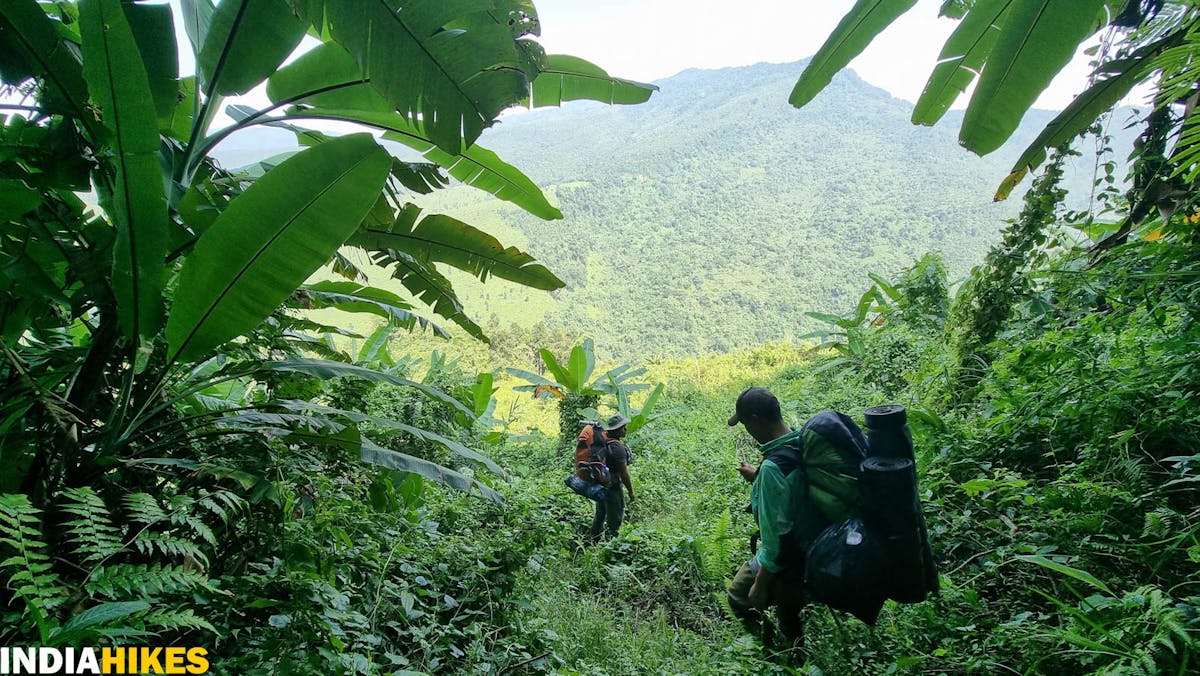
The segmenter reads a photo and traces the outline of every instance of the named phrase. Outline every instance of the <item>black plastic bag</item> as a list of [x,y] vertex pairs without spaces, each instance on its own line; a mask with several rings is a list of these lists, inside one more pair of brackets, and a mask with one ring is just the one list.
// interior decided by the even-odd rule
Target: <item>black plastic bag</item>
[[866,624],[874,626],[881,608],[888,595],[888,551],[884,538],[856,518],[828,526],[813,542],[808,549],[805,568],[806,584],[813,600],[852,614]]

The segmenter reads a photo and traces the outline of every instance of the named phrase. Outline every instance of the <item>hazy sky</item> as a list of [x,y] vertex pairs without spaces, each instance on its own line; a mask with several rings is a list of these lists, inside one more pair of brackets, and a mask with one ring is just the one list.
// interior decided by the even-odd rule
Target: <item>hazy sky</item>
[[[645,81],[668,77],[688,68],[713,68],[747,65],[765,61],[779,63],[793,62],[813,55],[840,20],[854,6],[854,0],[570,0],[534,0],[543,26],[540,40],[549,53],[567,53],[590,60],[616,76]],[[864,80],[898,97],[915,102],[946,38],[958,23],[936,16],[942,0],[919,0],[918,5],[877,38],[851,66]],[[1039,108],[1062,109],[1085,85],[1088,73],[1087,57],[1079,55],[1035,104]],[[182,66],[186,73],[194,68],[190,54],[184,54]],[[176,30],[183,45],[187,40],[181,25]],[[177,15],[180,0],[169,0]],[[956,107],[967,105],[963,96]]]
[[[617,76],[646,81],[670,76],[689,67],[714,68],[766,62],[789,63],[813,55],[854,2],[849,0],[608,0],[534,0],[542,23],[542,43],[550,53],[569,53],[592,61]],[[941,0],[921,0],[916,7],[885,31],[850,65],[862,78],[900,98],[915,102],[936,60],[941,47],[958,22],[937,18]],[[1089,70],[1086,57],[1080,56],[1066,69],[1036,104],[1040,108],[1062,109],[1085,85]],[[964,97],[956,107],[966,106]]]

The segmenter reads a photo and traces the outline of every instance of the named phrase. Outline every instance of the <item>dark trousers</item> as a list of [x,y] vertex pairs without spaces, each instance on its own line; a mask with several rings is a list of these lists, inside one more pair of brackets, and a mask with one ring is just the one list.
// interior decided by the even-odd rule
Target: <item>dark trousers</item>
[[595,515],[588,534],[593,538],[599,538],[603,529],[607,526],[607,533],[609,537],[615,537],[618,533],[620,527],[623,520],[625,505],[623,490],[620,484],[608,488],[607,499],[596,502]]
[[[780,631],[792,644],[799,644],[803,638],[803,627],[801,613],[808,600],[799,572],[784,570],[777,575],[769,592],[768,607],[775,606]],[[770,643],[773,630],[763,611],[750,604],[749,594],[759,570],[760,564],[756,558],[752,558],[739,568],[728,590],[728,597],[731,608],[750,633],[762,637],[765,643]]]

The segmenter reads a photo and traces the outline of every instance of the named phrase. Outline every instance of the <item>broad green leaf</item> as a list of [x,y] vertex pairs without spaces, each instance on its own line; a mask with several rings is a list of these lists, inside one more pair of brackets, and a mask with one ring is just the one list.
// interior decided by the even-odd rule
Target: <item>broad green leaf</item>
[[369,463],[392,469],[414,473],[463,492],[471,493],[473,489],[478,491],[480,495],[497,504],[504,504],[503,497],[494,490],[459,473],[426,460],[381,447],[363,438],[359,459]]
[[[813,338],[819,338],[823,343],[825,338],[831,337],[835,334],[825,330],[815,330],[801,335],[796,338],[797,341],[801,341]],[[835,335],[841,335],[840,333]]]
[[858,327],[865,320],[873,305],[878,299],[880,291],[877,287],[873,286],[862,295],[856,308],[856,312],[853,326],[842,325],[848,328]]
[[[628,364],[621,364],[598,376],[588,387],[607,393],[614,394],[623,391],[629,392],[649,388],[649,384],[628,384],[628,381],[646,373],[647,369],[643,367],[636,368]],[[585,371],[589,374],[594,371],[595,359],[592,339],[585,339],[583,348],[586,359]]]
[[388,345],[395,328],[389,324],[383,324],[372,333],[363,344],[356,361],[363,364],[370,364],[377,361],[386,366],[391,366],[395,364],[388,350]]
[[159,123],[160,132],[185,142],[189,139],[196,102],[196,84],[194,76],[189,76],[178,80],[178,87],[179,101],[167,118],[160,118]]
[[351,244],[370,250],[395,250],[407,252],[419,260],[445,263],[470,273],[484,281],[491,275],[537,289],[550,290],[561,288],[566,285],[545,267],[535,263],[531,256],[514,247],[505,247],[491,235],[449,216],[434,214],[420,218],[420,208],[408,203],[400,212],[393,223],[386,227],[364,225],[352,239]]
[[355,134],[306,149],[270,171],[234,200],[197,242],[181,271],[179,286],[167,327],[170,360],[190,361],[204,356],[217,346],[254,328],[293,292],[312,272],[327,262],[341,244],[355,230],[381,188],[392,159],[368,134]]
[[457,442],[430,431],[418,428],[403,422],[383,417],[324,406],[301,400],[277,402],[289,409],[314,414],[344,418],[355,423],[367,423],[374,426],[403,432],[423,441],[436,444],[459,456],[484,466],[502,478],[507,479],[507,475],[502,468],[489,458]]
[[123,7],[147,72],[149,84],[158,118],[169,120],[179,102],[178,55],[171,9],[168,4],[126,3]]
[[479,373],[471,390],[473,397],[473,409],[477,417],[481,417],[487,414],[487,412],[493,408],[493,395],[499,390],[493,386],[494,382],[494,375],[491,373]]
[[346,48],[390,106],[411,123],[421,123],[434,143],[452,154],[473,143],[500,112],[527,96],[528,75],[535,72],[542,53],[535,43],[518,43],[517,36],[537,31],[536,17],[529,3],[516,0],[499,0],[488,5],[440,0],[408,0],[400,7],[395,2],[364,2],[360,0],[290,0],[297,11],[319,31],[328,31],[334,40]]
[[83,643],[92,635],[89,630],[134,614],[150,608],[150,604],[141,600],[130,600],[130,602],[122,602],[104,603],[95,605],[70,619],[50,636],[49,645],[59,646]]
[[348,258],[339,250],[333,257],[330,266],[332,271],[342,277],[350,281],[355,281],[361,283],[365,283],[369,280],[366,274],[352,261]]
[[865,344],[861,335],[858,331],[854,331],[847,334],[847,344],[850,352],[853,356],[861,358],[865,353]]
[[558,384],[571,391],[575,391],[579,388],[573,386],[572,378],[568,369],[561,366],[553,354],[548,349],[540,348],[539,353],[544,365],[554,376]]
[[411,331],[418,326],[432,330],[437,335],[444,338],[450,338],[444,330],[426,319],[412,313],[412,305],[390,291],[347,281],[323,281],[306,285],[300,291],[308,300],[314,309],[332,308],[347,312],[357,312],[373,314],[388,320],[392,324]]
[[1096,74],[1102,77],[1076,98],[1052,120],[1026,149],[998,189],[995,200],[1004,200],[1027,174],[1045,160],[1048,148],[1064,145],[1086,130],[1097,118],[1124,98],[1135,85],[1143,79],[1159,55],[1182,42],[1186,32],[1178,31],[1139,50],[1129,57],[1105,63]]
[[794,106],[801,107],[810,101],[831,82],[833,76],[863,51],[879,33],[916,4],[916,0],[858,0],[855,5],[840,22],[808,64],[792,91],[788,101]]
[[291,63],[284,66],[268,78],[266,92],[273,104],[280,105],[293,103],[327,109],[360,110],[386,114],[392,112],[387,102],[363,75],[358,63],[342,46],[336,43],[325,43],[305,53]]
[[335,110],[313,108],[288,112],[285,119],[311,119],[332,120],[357,123],[386,131],[384,139],[402,144],[419,152],[428,160],[441,166],[455,179],[514,204],[543,219],[562,219],[562,213],[549,203],[539,188],[519,170],[503,161],[493,152],[477,145],[459,149],[456,153],[448,152],[435,143],[418,127],[397,114],[343,109]]
[[1113,591],[1103,582],[1090,573],[1052,560],[1040,555],[1017,555],[1015,559],[1036,564],[1050,570],[1063,574],[1092,586],[1110,595],[1115,595]]
[[89,114],[87,110],[88,88],[78,55],[57,32],[54,22],[34,0],[4,0],[0,5],[0,29],[6,23],[14,29],[0,31],[8,38],[27,62],[31,70],[30,75],[44,75],[48,88],[55,96],[41,103],[53,110],[59,108],[60,101],[65,112],[87,123]]
[[6,222],[15,219],[36,208],[43,201],[40,192],[29,187],[22,181],[14,179],[0,179],[0,223]]
[[899,302],[901,295],[899,291],[887,280],[881,276],[875,273],[868,273],[868,277],[881,289],[886,296],[894,302]]
[[[408,162],[395,158],[391,171],[392,177],[409,190],[418,194],[428,194],[449,184],[449,179],[444,175],[438,165],[431,163]],[[387,211],[391,211],[390,205]]]
[[662,394],[665,388],[664,383],[659,383],[647,397],[640,410],[635,415],[631,416],[631,420],[627,426],[627,433],[631,436],[648,423],[651,419],[652,412],[659,398]]
[[570,389],[578,391],[582,389],[590,377],[594,362],[592,358],[593,353],[591,338],[584,340],[583,345],[578,345],[572,348],[566,369],[570,380],[562,382]]
[[537,373],[513,367],[507,367],[503,370],[509,374],[527,381],[534,386],[545,385],[555,385],[555,382]]
[[298,45],[306,32],[305,25],[293,13],[285,0],[224,0],[215,7],[197,62],[197,71],[202,88],[209,96],[245,93],[270,76]]
[[811,311],[804,314],[807,316],[816,319],[820,321],[840,326],[843,320],[840,316],[827,313],[815,312]]
[[192,47],[193,54],[198,57],[202,50],[209,31],[215,9],[212,0],[181,0],[181,13],[186,32]]
[[[23,300],[35,300],[40,301],[49,300],[69,306],[70,301],[64,294],[64,285],[61,275],[52,276],[47,271],[46,263],[37,261],[31,252],[36,250],[27,249],[15,255],[0,250],[0,281],[11,280],[13,287],[5,290],[14,293]],[[51,263],[50,268],[52,271],[56,264]],[[7,286],[0,283],[0,288]]]
[[382,267],[391,267],[393,277],[437,314],[455,323],[465,330],[473,337],[486,343],[488,339],[484,334],[481,327],[468,317],[449,280],[434,268],[433,264],[421,261],[406,252],[397,250],[388,250],[374,252],[373,262]]
[[647,102],[658,86],[612,77],[598,66],[578,57],[566,55],[547,55],[545,61],[531,87],[531,105],[535,107],[560,105],[565,101],[585,99],[600,101],[609,104],[634,104]]
[[1107,22],[1105,4],[1113,0],[1077,0],[1067,3],[1050,0],[1016,0],[1007,12],[1003,26],[980,77],[965,114],[959,137],[960,144],[980,155],[990,153],[1004,143],[1015,130],[1025,113],[1058,72],[1070,61],[1080,43]]
[[305,333],[299,333],[291,331],[283,331],[283,340],[293,344],[295,348],[305,354],[318,358],[335,361],[352,362],[352,356],[347,352],[339,350],[334,343],[332,335],[320,337]]
[[116,227],[117,237],[114,247],[113,287],[122,329],[128,337],[150,337],[158,331],[162,320],[163,263],[166,253],[167,204],[158,153],[160,141],[151,91],[142,59],[119,0],[82,0],[80,6],[85,76],[95,105],[99,108],[104,125],[111,133],[113,176],[110,215]]
[[969,12],[945,43],[938,58],[938,62],[914,108],[912,118],[913,124],[932,125],[940,119],[961,93],[966,90],[986,61],[1000,33],[1004,12],[1017,0],[981,0],[973,5]]
[[342,377],[351,377],[376,382],[382,382],[402,387],[414,388],[433,399],[448,405],[468,415],[473,417],[472,411],[459,401],[435,388],[402,377],[356,365],[333,361],[313,359],[288,359],[262,362],[257,366],[264,370],[299,373],[325,380]]

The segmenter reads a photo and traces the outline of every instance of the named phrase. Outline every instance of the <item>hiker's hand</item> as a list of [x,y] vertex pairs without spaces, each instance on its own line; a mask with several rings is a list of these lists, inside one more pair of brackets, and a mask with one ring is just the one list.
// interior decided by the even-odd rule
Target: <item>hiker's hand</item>
[[756,466],[743,462],[737,467],[737,470],[746,481],[753,482],[757,476],[758,470]]
[[757,580],[752,586],[749,592],[748,598],[750,602],[754,607],[766,610],[769,600],[767,592],[768,585],[759,583]]
[[635,502],[635,496],[631,491],[629,494],[629,498],[628,502],[631,503]]

